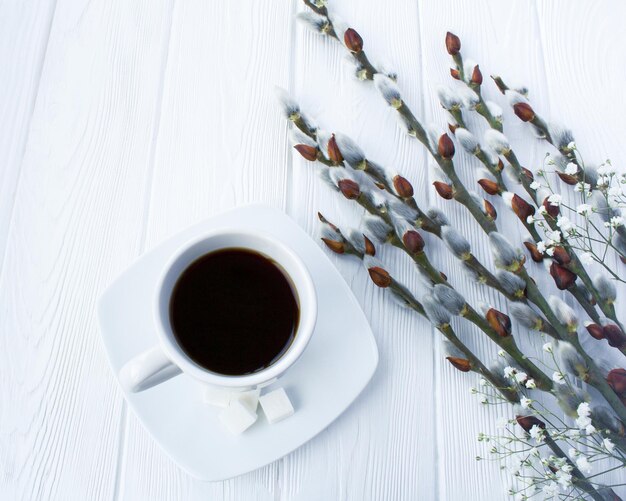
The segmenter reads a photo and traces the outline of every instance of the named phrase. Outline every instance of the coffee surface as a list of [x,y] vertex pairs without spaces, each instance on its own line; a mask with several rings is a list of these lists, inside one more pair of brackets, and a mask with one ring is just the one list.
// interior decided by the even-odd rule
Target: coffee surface
[[243,249],[224,249],[203,256],[191,264],[179,278],[174,288],[170,302],[170,319],[174,334],[181,347],[193,361],[210,371],[226,375],[243,375],[257,372],[271,365],[288,349],[295,336],[299,317],[299,308],[291,283],[282,270],[270,260],[260,254]]

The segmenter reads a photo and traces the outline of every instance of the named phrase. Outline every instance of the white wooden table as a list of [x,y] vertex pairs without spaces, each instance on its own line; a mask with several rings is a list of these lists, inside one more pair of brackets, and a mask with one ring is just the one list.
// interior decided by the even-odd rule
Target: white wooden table
[[[466,389],[476,380],[451,369],[442,359],[439,342],[428,323],[392,307],[355,262],[333,258],[370,319],[380,349],[380,365],[370,387],[339,420],[305,446],[276,463],[237,479],[211,484],[195,481],[176,467],[154,443],[125,404],[107,363],[96,323],[95,302],[108,283],[142,253],[175,232],[214,213],[252,201],[282,208],[312,235],[318,209],[342,224],[357,224],[360,212],[321,185],[305,162],[291,157],[286,125],[273,101],[273,85],[290,88],[323,126],[348,133],[366,145],[370,156],[412,178],[422,205],[441,204],[429,184],[434,180],[423,149],[404,135],[371,87],[352,81],[342,63],[343,50],[329,40],[320,40],[294,23],[294,14],[303,8],[298,0],[251,1],[151,0],[91,2],[84,0],[3,0],[0,9],[0,500],[316,500],[503,499],[508,483],[495,466],[476,461],[478,431],[492,429],[495,413],[483,409]],[[618,165],[625,157],[626,65],[623,22],[626,12],[623,1],[497,1],[336,0],[331,6],[362,33],[369,54],[394,66],[408,103],[427,120],[445,124],[434,90],[450,80],[443,38],[449,28],[462,37],[464,53],[479,61],[484,74],[497,73],[529,86],[536,107],[570,125],[587,157],[599,161],[610,158]],[[529,138],[517,120],[510,119],[505,129],[528,163],[538,167],[548,147]],[[451,217],[465,234],[475,234],[476,225],[455,207]],[[395,270],[412,285],[417,284],[409,264],[398,258]],[[442,252],[437,263],[458,283],[454,261]],[[471,343],[481,353],[495,353],[492,344]],[[478,289],[467,285],[468,298],[479,300]],[[485,82],[490,96],[500,99],[491,82]]]

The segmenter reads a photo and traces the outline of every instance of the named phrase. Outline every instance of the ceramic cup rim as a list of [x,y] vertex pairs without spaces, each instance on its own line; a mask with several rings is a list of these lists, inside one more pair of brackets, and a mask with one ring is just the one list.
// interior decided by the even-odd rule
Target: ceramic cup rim
[[[155,302],[154,314],[159,342],[167,357],[185,373],[205,383],[217,386],[240,388],[254,387],[273,380],[282,374],[297,361],[304,351],[313,333],[317,315],[317,298],[313,280],[306,266],[299,256],[286,244],[267,233],[251,230],[234,230],[223,229],[211,231],[189,240],[180,246],[168,261],[158,281]],[[248,249],[265,256],[277,263],[290,280],[295,290],[300,310],[299,320],[295,337],[288,349],[273,364],[262,370],[251,374],[241,375],[226,375],[210,371],[193,361],[176,341],[170,321],[169,306],[173,287],[183,271],[198,258],[211,252],[229,248]],[[211,246],[211,241],[233,242],[234,243]]]

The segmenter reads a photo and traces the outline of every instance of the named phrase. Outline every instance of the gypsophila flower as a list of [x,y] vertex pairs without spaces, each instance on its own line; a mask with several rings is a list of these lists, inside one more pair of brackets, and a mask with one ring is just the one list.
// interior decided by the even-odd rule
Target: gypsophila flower
[[562,488],[565,489],[569,488],[572,484],[571,479],[572,481],[572,475],[566,472],[561,469],[561,470],[557,471],[557,481]]
[[546,250],[546,254],[549,256],[553,256],[555,251],[554,248],[551,247]]
[[537,243],[537,251],[543,254],[544,253],[545,253],[547,247],[545,242],[543,241],[541,241]]
[[[581,434],[579,430],[575,429],[571,429],[567,431],[566,434],[570,439],[575,440],[579,439],[581,436]],[[572,450],[571,448],[570,451]]]
[[591,420],[590,417],[586,416],[579,416],[576,420],[575,422],[579,429],[583,430],[584,429],[591,424]]
[[581,402],[583,403],[580,403],[577,409],[577,415],[586,417],[590,416],[591,412],[591,409],[589,403],[585,402]]
[[479,385],[483,387],[488,385],[487,379],[481,378],[479,380]]
[[550,342],[548,342],[544,344],[542,348],[543,350],[544,351],[548,353],[553,353],[554,345]]
[[470,387],[469,390],[470,394],[476,394],[478,392],[476,388],[474,387]]
[[[530,407],[531,407],[533,401],[532,400],[532,399],[526,397],[522,397],[520,400],[520,403],[521,407],[526,409]],[[533,428],[536,427],[535,425]]]
[[537,181],[533,181],[529,186],[531,189],[536,190],[542,186]]
[[551,206],[558,206],[561,204],[562,196],[559,194],[553,193],[548,197],[548,201]]
[[614,443],[608,438],[604,438],[602,443],[603,447],[610,453],[613,453],[613,451],[615,447]]
[[487,397],[483,395],[480,399],[479,402],[482,404],[488,404],[489,402],[488,398]]
[[517,372],[515,375],[515,380],[520,383],[524,382],[528,377],[526,373],[522,372]]
[[558,384],[565,384],[565,378],[564,374],[559,371],[555,371],[552,376],[552,380]]
[[582,456],[576,460],[576,464],[579,469],[584,473],[586,474],[591,473],[592,469],[592,467],[586,457]]
[[537,425],[533,425],[529,431],[530,438],[531,437],[537,442],[535,443],[539,443],[543,442],[544,438],[544,430],[538,426]]
[[584,203],[579,205],[578,205],[576,209],[576,212],[581,215],[589,215],[592,210],[592,206],[588,204]]
[[568,455],[572,458],[573,458],[577,457],[580,454],[579,451],[572,447],[570,447],[568,451]]
[[507,378],[511,378],[515,375],[516,369],[510,366],[508,366],[504,368],[504,377]]
[[587,435],[591,435],[594,433],[596,433],[597,429],[591,424],[590,424],[585,427],[585,432]]
[[536,384],[534,380],[535,379],[528,379],[525,384],[526,388],[530,389],[534,389],[536,388]]
[[502,349],[497,352],[498,356],[503,357],[507,356],[506,355],[506,352]]
[[534,216],[530,215],[526,218],[527,223],[529,224],[533,224],[535,221],[535,220]]
[[562,229],[561,230],[565,232],[569,232],[574,228],[574,224],[570,221],[568,217],[564,216],[559,216],[557,220],[557,226]]
[[547,483],[542,487],[543,494],[544,493],[547,495],[555,495],[558,491],[558,485],[555,481],[551,481]]
[[588,183],[587,183],[580,182],[575,185],[574,190],[574,191],[584,193],[589,193],[591,188],[590,184]]
[[610,219],[610,226],[614,228],[616,228],[623,225],[624,223],[624,218],[621,216],[615,216]]
[[547,231],[546,233],[546,237],[547,235],[549,245],[553,245],[561,242],[561,238],[562,236],[560,231],[556,230],[552,231]]
[[571,162],[567,164],[564,170],[565,174],[571,175],[575,175],[578,171],[578,167],[575,163]]

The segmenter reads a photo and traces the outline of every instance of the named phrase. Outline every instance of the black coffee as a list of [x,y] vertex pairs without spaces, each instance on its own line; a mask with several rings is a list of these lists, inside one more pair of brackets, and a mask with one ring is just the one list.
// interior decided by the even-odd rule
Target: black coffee
[[183,272],[174,288],[170,302],[170,319],[174,334],[181,347],[194,362],[211,371],[226,375],[241,375],[254,373],[268,367],[287,350],[295,337],[299,316],[298,304],[291,283],[280,268],[269,259],[251,251],[233,248],[214,252],[197,259]]

